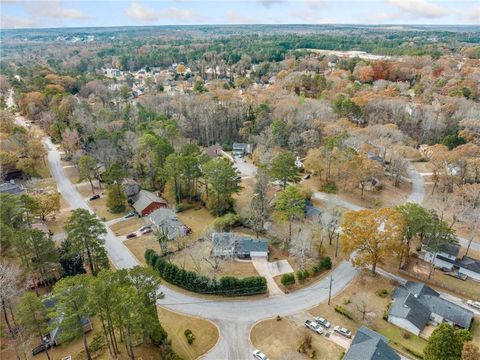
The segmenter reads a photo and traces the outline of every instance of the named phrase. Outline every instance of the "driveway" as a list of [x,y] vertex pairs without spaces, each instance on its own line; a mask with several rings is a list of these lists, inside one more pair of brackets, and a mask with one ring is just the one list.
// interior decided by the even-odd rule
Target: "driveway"
[[284,295],[284,293],[278,286],[273,278],[276,275],[272,273],[270,266],[268,262],[267,258],[261,257],[252,257],[252,263],[259,275],[265,277],[267,281],[267,284],[270,296]]
[[247,178],[256,176],[257,170],[256,166],[244,160],[243,158],[239,157],[234,157],[234,165],[240,173],[242,178]]

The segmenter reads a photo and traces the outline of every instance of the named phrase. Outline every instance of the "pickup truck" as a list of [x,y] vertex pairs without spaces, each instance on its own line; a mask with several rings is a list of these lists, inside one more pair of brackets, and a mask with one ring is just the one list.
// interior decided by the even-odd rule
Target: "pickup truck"
[[306,320],[305,322],[305,326],[318,334],[322,334],[323,333],[323,329],[317,322],[310,320]]

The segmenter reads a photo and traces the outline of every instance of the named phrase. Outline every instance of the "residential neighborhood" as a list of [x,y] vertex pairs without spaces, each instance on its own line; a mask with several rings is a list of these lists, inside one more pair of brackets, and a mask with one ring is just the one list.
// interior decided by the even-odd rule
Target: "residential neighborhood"
[[246,2],[167,1],[59,2],[2,2],[0,57],[0,354],[2,360],[184,359],[281,360],[301,359],[350,360],[480,360],[480,30],[475,3],[430,0],[407,2],[250,1]]

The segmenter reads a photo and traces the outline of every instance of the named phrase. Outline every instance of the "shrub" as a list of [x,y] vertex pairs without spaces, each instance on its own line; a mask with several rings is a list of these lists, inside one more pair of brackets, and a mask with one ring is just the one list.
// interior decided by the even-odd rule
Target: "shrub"
[[403,332],[402,335],[403,338],[405,339],[409,339],[411,338],[411,334],[407,332]]
[[386,289],[380,289],[382,290],[378,290],[376,293],[379,297],[384,298],[388,296],[389,295],[389,291]]
[[332,268],[332,262],[330,257],[325,257],[320,261],[320,265],[322,269],[324,269],[328,270]]
[[296,273],[296,277],[299,282],[301,282],[306,279],[310,276],[310,274],[308,270],[301,270]]
[[233,227],[237,225],[241,224],[241,217],[238,215],[232,213],[228,213],[215,219],[213,223],[213,227],[218,231],[230,230]]
[[281,283],[285,286],[290,286],[294,284],[295,282],[295,277],[294,273],[286,273],[288,274],[283,274],[281,278]]
[[254,277],[248,277],[240,279],[234,277],[228,276],[218,279],[206,277],[179,267],[160,256],[154,250],[147,249],[144,255],[147,264],[156,270],[164,280],[185,289],[193,292],[215,294],[229,296],[237,296],[258,294],[267,292],[267,283],[265,278],[260,276]]
[[175,207],[177,212],[182,212],[190,209],[194,207],[193,206],[192,204],[184,203],[180,203],[175,205],[177,206]]
[[350,298],[347,296],[343,296],[341,299],[341,303],[344,305],[346,305],[350,303]]
[[332,182],[330,182],[323,185],[321,190],[326,193],[333,194],[337,193],[338,189],[336,184]]
[[188,343],[191,344],[192,344],[195,339],[195,335],[193,333],[190,329],[186,329],[184,332],[184,334],[186,338]]
[[341,306],[338,305],[334,307],[335,312],[336,312],[342,315],[351,320],[353,320],[353,317],[351,313],[347,310]]

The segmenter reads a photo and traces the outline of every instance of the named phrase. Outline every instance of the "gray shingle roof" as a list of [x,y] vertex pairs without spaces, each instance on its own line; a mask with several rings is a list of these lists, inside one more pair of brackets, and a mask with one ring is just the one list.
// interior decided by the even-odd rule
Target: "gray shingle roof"
[[22,186],[19,185],[14,183],[6,182],[7,183],[0,184],[0,193],[9,193],[13,195],[17,195],[23,193],[24,190]]
[[268,241],[262,240],[253,239],[249,237],[230,232],[226,232],[220,233],[212,233],[212,244],[213,248],[219,251],[231,249],[233,246],[233,253],[236,255],[248,255],[252,252],[268,252]]
[[467,256],[464,256],[461,261],[458,262],[459,266],[461,267],[469,270],[476,273],[480,273],[480,260],[474,259]]
[[429,320],[431,313],[437,314],[457,325],[461,326],[465,328],[469,328],[473,319],[473,312],[440,297],[439,293],[423,283],[409,281],[404,285],[396,288],[393,295],[394,301],[389,311],[389,315],[406,319],[422,331]]
[[441,252],[457,257],[460,250],[460,245],[454,244],[445,244],[440,247],[440,252]]
[[188,227],[179,221],[175,213],[170,209],[165,208],[161,208],[154,211],[148,215],[149,220],[158,228],[166,229],[168,238],[170,240],[187,235],[188,231],[189,231]]
[[134,201],[133,206],[137,212],[137,213],[141,214],[142,211],[153,202],[158,202],[167,205],[167,203],[164,199],[157,196],[153,193],[145,190],[140,190],[140,192],[136,195]]
[[268,242],[265,240],[257,240],[244,237],[246,238],[241,238],[238,242],[237,252],[241,253],[260,252],[268,252]]
[[399,360],[400,356],[393,351],[388,344],[388,339],[372,330],[364,326],[362,326],[357,332],[353,340],[350,348],[343,358],[345,360]]

